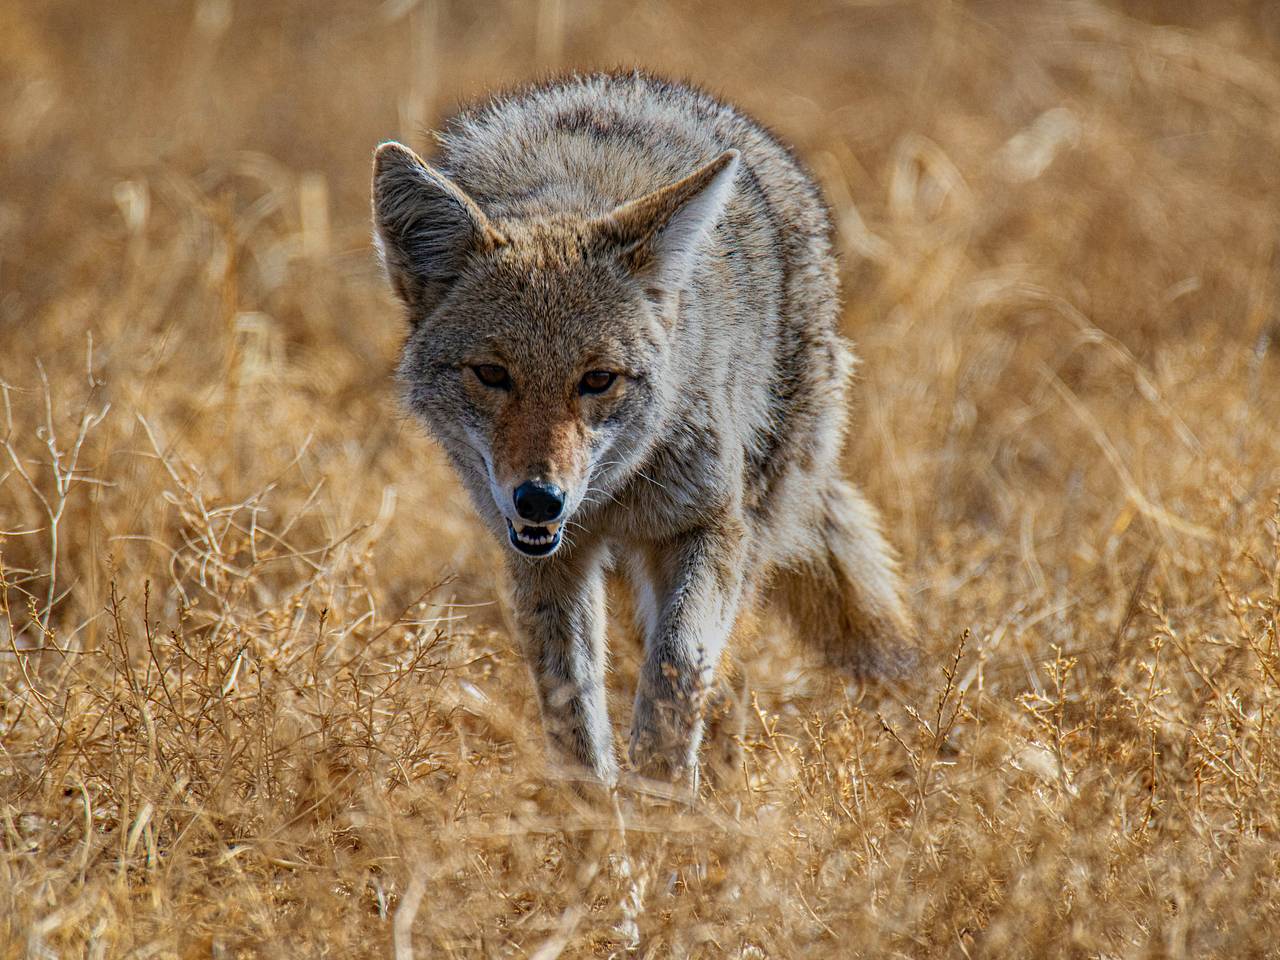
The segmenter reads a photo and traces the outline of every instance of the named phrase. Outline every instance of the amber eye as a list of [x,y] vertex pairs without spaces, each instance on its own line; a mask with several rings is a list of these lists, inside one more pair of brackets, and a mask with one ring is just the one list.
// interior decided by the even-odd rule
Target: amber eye
[[494,364],[479,364],[471,368],[474,373],[481,383],[489,387],[507,390],[511,387],[510,376],[504,367]]
[[616,380],[617,374],[607,371],[598,370],[591,371],[584,375],[579,384],[579,393],[584,394],[601,394],[609,390]]

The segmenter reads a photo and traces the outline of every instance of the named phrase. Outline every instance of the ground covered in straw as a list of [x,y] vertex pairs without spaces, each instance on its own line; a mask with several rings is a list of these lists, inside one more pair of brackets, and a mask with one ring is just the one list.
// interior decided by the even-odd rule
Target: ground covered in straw
[[[0,957],[606,956],[1237,957],[1280,954],[1280,747],[1280,433],[1277,291],[1280,266],[1280,17],[1265,3],[734,3],[434,2],[101,4],[16,0],[0,15],[0,665]],[[371,146],[390,135],[415,142],[459,100],[554,69],[635,63],[699,79],[761,116],[799,149],[832,199],[844,261],[847,330],[864,358],[846,467],[884,510],[930,653],[915,708],[842,682],[802,658],[771,620],[735,659],[741,751],[691,811],[635,794],[613,815],[583,805],[544,776],[534,704],[499,601],[499,549],[478,534],[440,456],[399,413],[391,380],[400,321],[368,251],[367,178]],[[637,658],[622,615],[614,639],[614,713],[621,732]]]

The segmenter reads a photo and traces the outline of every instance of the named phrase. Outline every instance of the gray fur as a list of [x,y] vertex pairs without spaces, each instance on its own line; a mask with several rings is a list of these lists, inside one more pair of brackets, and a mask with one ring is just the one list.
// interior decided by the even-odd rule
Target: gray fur
[[[615,562],[629,571],[646,631],[646,657],[635,702],[630,751],[632,763],[644,773],[696,784],[703,702],[729,637],[750,607],[772,594],[803,639],[855,674],[898,672],[909,661],[912,633],[893,559],[872,506],[840,476],[839,461],[846,425],[844,393],[854,354],[838,332],[838,292],[827,211],[813,182],[777,140],[734,109],[689,88],[632,73],[572,78],[501,97],[452,121],[432,165],[396,144],[380,147],[375,168],[373,220],[384,264],[412,322],[400,369],[408,403],[444,446],[484,520],[504,539],[509,521],[521,530],[511,491],[526,478],[556,483],[567,492],[569,513],[557,551],[536,560],[512,551],[509,565],[518,625],[537,682],[549,737],[559,756],[609,783],[616,775],[604,697],[603,570]],[[623,374],[606,394],[581,395],[579,381],[591,369]],[[510,374],[509,390],[483,385],[474,366],[498,365]]]

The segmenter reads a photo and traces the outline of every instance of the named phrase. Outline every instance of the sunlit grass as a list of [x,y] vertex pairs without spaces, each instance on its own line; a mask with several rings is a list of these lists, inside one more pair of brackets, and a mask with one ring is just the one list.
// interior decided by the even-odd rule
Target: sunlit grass
[[[646,956],[1243,957],[1277,952],[1280,662],[1280,392],[1276,365],[1280,23],[1267,5],[923,4],[521,4],[243,5],[204,0],[189,5],[9,3],[0,20],[0,239],[0,942],[4,956],[595,956],[635,949]],[[884,510],[931,654],[912,702],[849,686],[802,658],[768,617],[732,660],[734,753],[690,811],[641,791],[602,811],[546,777],[534,702],[503,611],[499,550],[476,526],[442,458],[399,411],[391,379],[400,326],[368,250],[367,177],[372,145],[394,135],[418,144],[458,100],[556,68],[620,63],[695,77],[753,111],[797,146],[830,197],[844,262],[847,331],[863,356],[846,467]],[[622,742],[636,665],[623,595],[616,597],[611,707]]]

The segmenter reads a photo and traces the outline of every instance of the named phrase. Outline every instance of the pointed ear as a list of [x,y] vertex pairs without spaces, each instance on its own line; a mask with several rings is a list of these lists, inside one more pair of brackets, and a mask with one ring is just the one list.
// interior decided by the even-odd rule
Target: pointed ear
[[473,200],[447,177],[431,168],[410,149],[394,141],[380,144],[374,156],[372,197],[375,244],[395,291],[418,319],[435,306],[456,277],[462,261],[468,252],[492,250],[506,241]]
[[652,296],[676,293],[687,283],[704,241],[715,227],[732,193],[734,179],[739,165],[739,153],[730,149],[683,179],[646,196],[623,204],[595,222],[594,227],[606,243],[617,248],[632,271],[641,278]]

